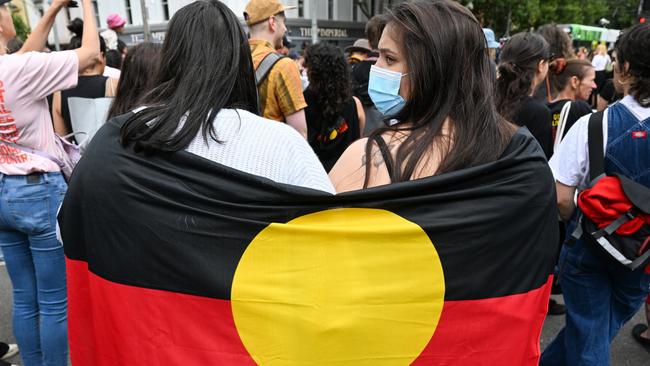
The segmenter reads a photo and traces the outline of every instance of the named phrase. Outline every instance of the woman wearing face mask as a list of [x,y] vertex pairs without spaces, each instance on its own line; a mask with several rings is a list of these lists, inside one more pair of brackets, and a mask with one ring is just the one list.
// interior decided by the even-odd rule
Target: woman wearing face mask
[[[390,15],[379,44],[380,58],[371,69],[369,83],[369,94],[378,110],[388,118],[398,122],[389,127],[380,129],[351,145],[330,172],[330,176],[338,192],[342,192],[417,179],[458,170],[496,160],[503,152],[515,131],[515,127],[498,114],[493,101],[493,75],[490,70],[490,62],[484,51],[485,38],[481,27],[472,15],[461,6],[446,0],[433,3],[415,2],[397,6]],[[439,61],[451,59],[465,60],[463,64]]]
[[585,60],[575,59],[569,60],[559,59],[551,63],[549,72],[551,81],[555,90],[559,91],[557,97],[547,105],[551,112],[552,116],[551,122],[554,147],[558,144],[577,120],[581,117],[592,112],[591,108],[586,102],[589,98],[592,92],[596,88],[595,79],[595,70],[591,63]]
[[548,44],[541,36],[533,33],[526,32],[517,34],[508,41],[502,51],[500,62],[498,66],[497,91],[497,109],[502,115],[518,125],[527,127],[541,146],[548,159],[552,153],[552,140],[551,129],[548,122],[551,118],[551,113],[544,103],[532,97],[534,91],[545,79],[547,75],[551,56]]

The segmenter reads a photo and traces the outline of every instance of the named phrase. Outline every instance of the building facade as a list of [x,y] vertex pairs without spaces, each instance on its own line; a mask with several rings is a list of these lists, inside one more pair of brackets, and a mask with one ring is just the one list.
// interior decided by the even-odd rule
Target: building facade
[[[289,36],[294,44],[310,43],[312,38],[311,14],[317,14],[319,40],[326,41],[342,46],[353,43],[356,39],[364,37],[365,21],[386,7],[404,0],[283,0],[284,5],[298,7],[287,12],[287,25],[290,32]],[[143,11],[140,0],[92,0],[96,19],[100,28],[106,28],[106,19],[109,14],[118,13],[127,20],[125,32],[121,37],[129,45],[138,43],[144,40],[143,23]],[[160,42],[164,40],[166,25],[176,11],[195,0],[145,0],[152,37],[154,41]],[[71,36],[66,27],[70,20],[82,16],[81,10],[72,8],[63,10],[58,16],[54,31],[50,35],[50,44],[66,44]],[[49,2],[41,0],[13,0],[20,3],[32,28],[35,26]],[[248,0],[221,0],[243,21],[243,13]]]

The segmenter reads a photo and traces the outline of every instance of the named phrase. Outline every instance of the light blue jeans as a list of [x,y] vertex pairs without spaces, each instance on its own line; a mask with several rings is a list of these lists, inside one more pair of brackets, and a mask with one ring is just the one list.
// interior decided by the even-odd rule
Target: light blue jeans
[[67,362],[67,304],[65,262],[62,244],[56,239],[56,215],[67,188],[65,181],[60,173],[47,173],[28,176],[11,176],[0,174],[0,245],[4,254],[7,268],[13,287],[13,330],[21,351],[21,356],[25,366],[65,366]]

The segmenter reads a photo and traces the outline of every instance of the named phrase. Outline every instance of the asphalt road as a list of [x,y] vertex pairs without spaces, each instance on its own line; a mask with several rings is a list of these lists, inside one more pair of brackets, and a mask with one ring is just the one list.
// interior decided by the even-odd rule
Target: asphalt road
[[[612,366],[650,366],[650,352],[647,351],[634,340],[631,335],[631,329],[634,324],[644,321],[642,309],[625,327],[614,341],[612,347]],[[11,328],[11,285],[3,263],[0,267],[0,340],[7,342],[15,342]],[[541,343],[542,349],[549,344],[563,325],[564,321],[564,316],[547,317],[543,330]],[[9,361],[20,364],[19,356]],[[561,296],[554,296],[557,300],[561,302]]]

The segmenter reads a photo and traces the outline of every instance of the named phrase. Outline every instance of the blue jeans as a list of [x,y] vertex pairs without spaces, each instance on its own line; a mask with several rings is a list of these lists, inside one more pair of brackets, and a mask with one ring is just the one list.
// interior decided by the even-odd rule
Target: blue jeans
[[62,244],[56,239],[56,215],[65,193],[67,186],[60,172],[28,176],[11,176],[0,174],[0,245],[4,253],[7,268],[13,287],[13,330],[21,351],[21,356],[25,366],[67,366],[67,304],[65,262]]
[[[635,271],[631,271],[602,257],[590,244],[579,240],[572,246],[563,245],[560,257],[560,281],[566,306],[566,325],[543,353],[540,362],[540,366],[559,366],[610,365],[610,344],[624,324],[636,314],[650,292],[650,274],[645,273],[643,268]],[[574,232],[575,222],[566,229],[568,233]]]

